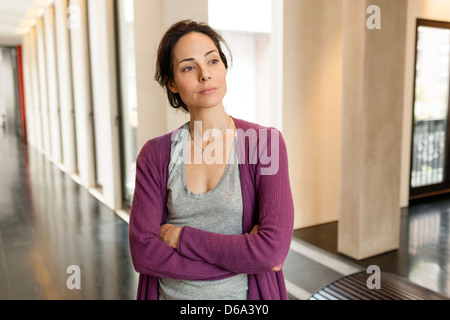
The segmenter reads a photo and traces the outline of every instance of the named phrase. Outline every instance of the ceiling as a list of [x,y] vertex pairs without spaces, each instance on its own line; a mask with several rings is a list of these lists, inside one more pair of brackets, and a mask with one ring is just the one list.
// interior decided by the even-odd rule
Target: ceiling
[[22,41],[22,35],[16,35],[15,32],[21,21],[25,16],[28,9],[33,6],[33,0],[0,0],[0,46],[12,46],[20,44]]

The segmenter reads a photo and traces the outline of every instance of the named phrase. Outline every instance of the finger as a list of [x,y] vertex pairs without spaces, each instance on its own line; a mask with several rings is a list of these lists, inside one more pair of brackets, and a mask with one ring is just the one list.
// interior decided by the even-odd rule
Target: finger
[[249,234],[253,234],[257,233],[259,229],[259,225],[255,225],[252,229]]
[[282,265],[280,265],[275,267],[271,270],[277,272],[281,270],[282,269]]

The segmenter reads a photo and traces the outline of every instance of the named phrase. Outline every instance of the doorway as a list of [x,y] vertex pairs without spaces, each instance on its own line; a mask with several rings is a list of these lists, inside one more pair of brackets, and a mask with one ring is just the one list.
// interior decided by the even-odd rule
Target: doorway
[[416,45],[413,119],[410,183],[410,200],[450,192],[450,131],[449,112],[450,106],[449,99],[450,77],[450,22],[443,22],[418,19],[416,30]]

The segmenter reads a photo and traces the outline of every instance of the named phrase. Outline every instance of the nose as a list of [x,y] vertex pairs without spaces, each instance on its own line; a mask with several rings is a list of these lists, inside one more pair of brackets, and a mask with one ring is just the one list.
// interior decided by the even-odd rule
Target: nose
[[200,82],[204,82],[210,80],[211,78],[209,71],[206,67],[201,67],[200,72]]

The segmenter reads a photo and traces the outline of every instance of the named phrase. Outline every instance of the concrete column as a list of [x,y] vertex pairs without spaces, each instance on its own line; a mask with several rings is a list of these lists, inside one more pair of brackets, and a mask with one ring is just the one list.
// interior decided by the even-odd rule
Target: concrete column
[[[340,196],[338,243],[338,251],[359,260],[398,248],[400,231],[400,204],[399,206],[403,93],[407,0],[392,1],[388,0],[367,1],[353,0],[343,0],[343,89],[341,147]],[[365,12],[370,5],[377,5],[380,9],[381,29],[369,29],[366,22],[372,15]]]

